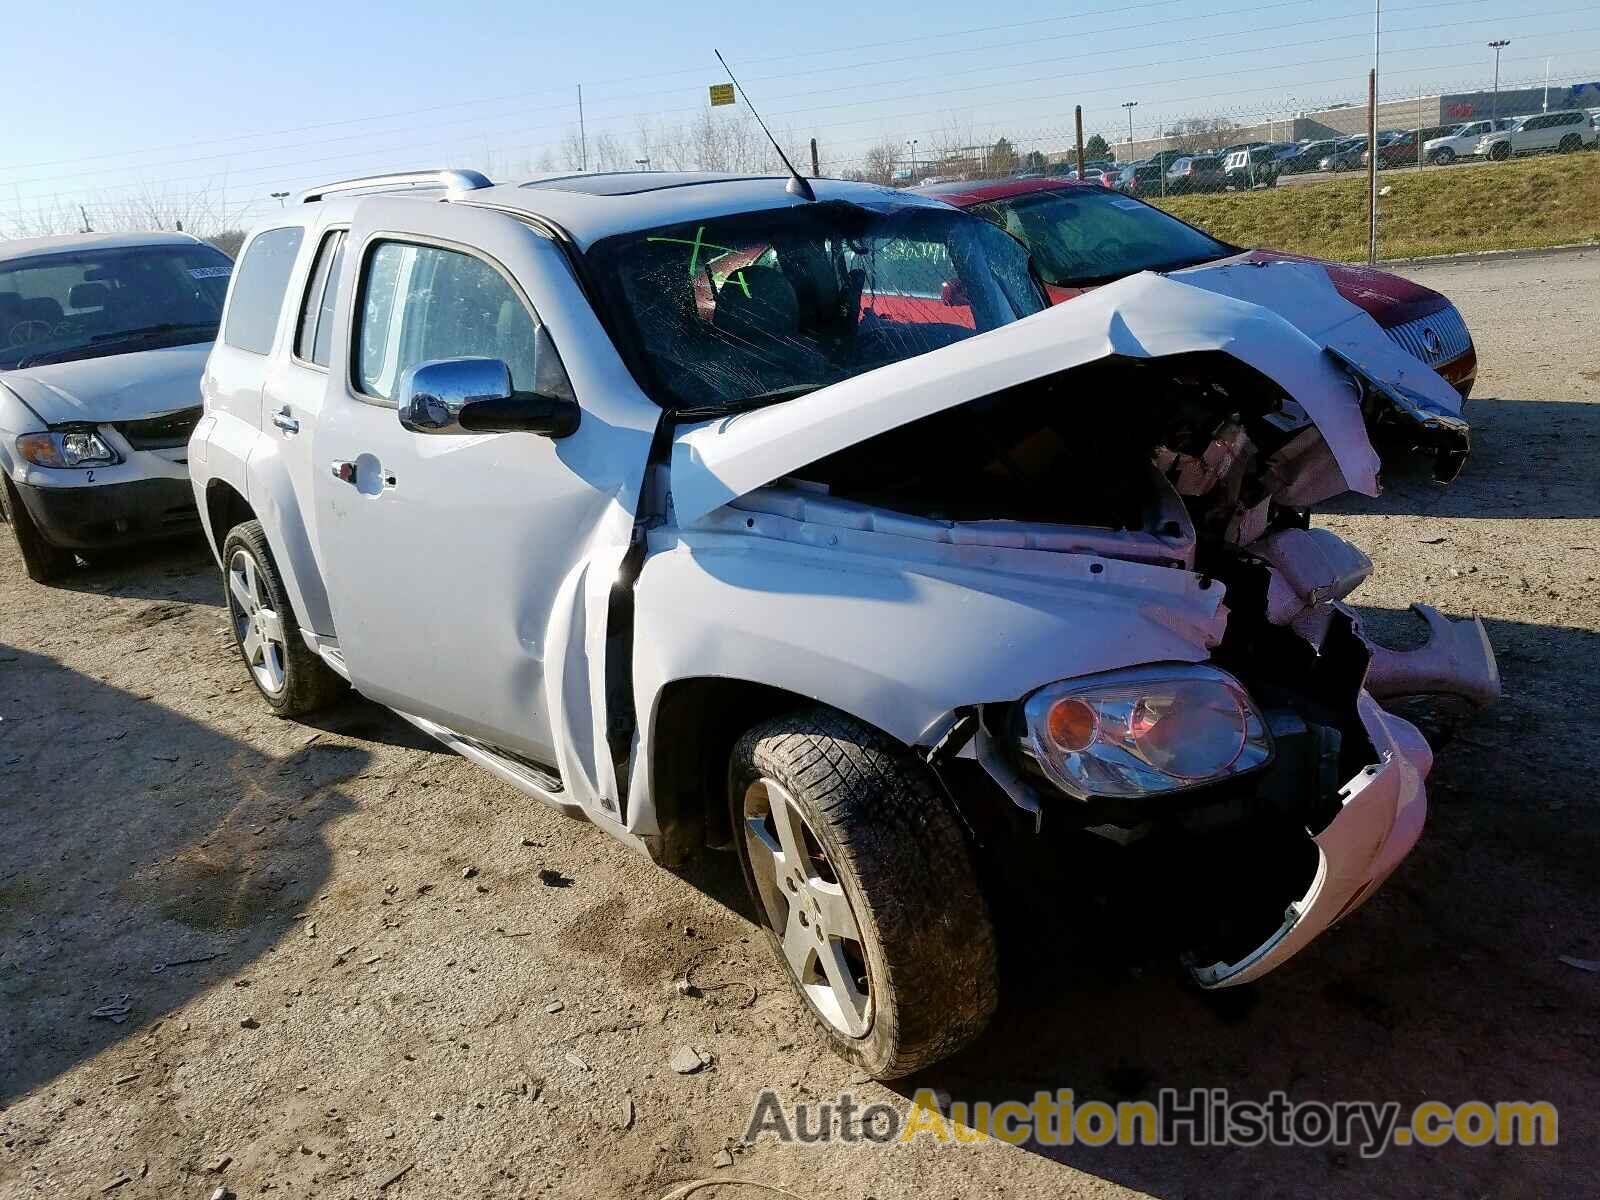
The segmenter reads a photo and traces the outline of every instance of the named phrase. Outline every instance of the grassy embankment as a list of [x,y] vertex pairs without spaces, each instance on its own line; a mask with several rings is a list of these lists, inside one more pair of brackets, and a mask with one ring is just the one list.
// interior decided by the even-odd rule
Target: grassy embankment
[[[1379,200],[1379,257],[1404,258],[1495,250],[1528,249],[1578,243],[1600,243],[1600,153],[1587,152],[1506,162],[1380,173],[1379,186],[1393,189]],[[1364,174],[1248,192],[1198,195],[1156,201],[1177,216],[1235,244],[1270,247],[1332,260],[1365,261],[1367,241],[1366,178]]]

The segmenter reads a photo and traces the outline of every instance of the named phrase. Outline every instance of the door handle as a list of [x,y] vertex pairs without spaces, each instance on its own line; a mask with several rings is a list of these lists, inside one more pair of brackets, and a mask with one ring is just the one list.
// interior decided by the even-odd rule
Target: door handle
[[297,434],[300,428],[298,420],[292,416],[290,408],[286,405],[272,416],[272,423],[286,434]]

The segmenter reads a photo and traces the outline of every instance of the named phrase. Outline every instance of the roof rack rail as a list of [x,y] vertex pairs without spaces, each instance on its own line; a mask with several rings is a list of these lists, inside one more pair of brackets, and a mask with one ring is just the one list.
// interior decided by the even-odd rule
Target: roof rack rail
[[316,202],[330,195],[358,191],[402,190],[412,188],[443,188],[446,200],[453,199],[465,193],[494,186],[492,181],[478,171],[469,169],[437,169],[424,171],[389,173],[342,180],[310,189],[301,194],[297,202],[302,203]]

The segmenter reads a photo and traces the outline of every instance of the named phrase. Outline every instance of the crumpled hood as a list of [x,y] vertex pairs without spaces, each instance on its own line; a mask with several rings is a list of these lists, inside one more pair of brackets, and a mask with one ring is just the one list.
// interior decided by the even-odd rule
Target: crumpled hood
[[0,384],[10,390],[47,425],[75,422],[109,423],[139,419],[198,406],[201,402],[200,379],[212,343],[152,349],[0,372]]
[[[998,330],[866,373],[779,405],[687,426],[674,439],[670,488],[677,522],[687,525],[739,496],[846,447],[913,421],[1018,385],[1110,356],[1149,358],[1203,351],[1225,351],[1273,379],[1304,408],[1328,446],[1349,490],[1376,496],[1379,459],[1369,438],[1352,378],[1340,358],[1396,403],[1458,416],[1460,396],[1425,365],[1394,345],[1372,318],[1340,295],[1321,266],[1292,262],[1225,264],[1172,277],[1142,272]],[[1085,403],[1105,403],[1105,396],[1084,394]]]

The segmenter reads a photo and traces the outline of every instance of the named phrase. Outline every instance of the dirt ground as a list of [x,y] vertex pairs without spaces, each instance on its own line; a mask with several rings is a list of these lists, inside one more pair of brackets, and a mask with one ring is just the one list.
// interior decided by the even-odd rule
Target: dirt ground
[[[1283,970],[1223,1004],[1182,987],[1172,959],[1102,936],[1110,913],[1043,902],[1008,948],[1004,1000],[991,1032],[958,1058],[890,1087],[865,1082],[814,1037],[751,921],[730,859],[715,855],[685,878],[659,870],[588,826],[562,819],[360,699],[305,725],[274,720],[256,697],[226,636],[218,575],[202,546],[179,546],[85,569],[54,590],[27,582],[8,534],[0,543],[0,1197],[208,1197],[221,1185],[244,1197],[660,1197],[681,1180],[718,1179],[698,1200],[761,1194],[730,1181],[758,1181],[809,1198],[1028,1196],[1591,1196],[1600,1166],[1600,977],[1559,961],[1600,959],[1600,743],[1592,729],[1600,666],[1600,252],[1414,270],[1458,300],[1476,334],[1484,367],[1470,410],[1478,449],[1451,490],[1405,472],[1380,500],[1340,504],[1324,521],[1368,550],[1378,569],[1356,598],[1383,626],[1400,629],[1412,599],[1484,617],[1501,661],[1506,697],[1439,758],[1422,842],[1374,901]],[[1151,1097],[1159,1087],[1228,1087],[1235,1096],[1391,1100],[1550,1099],[1561,1108],[1559,1148],[1394,1150],[1377,1162],[1337,1149],[972,1147],[740,1144],[756,1091],[769,1085],[793,1101],[851,1091],[905,1108],[919,1085],[992,1100],[1070,1086],[1081,1100]],[[677,1075],[668,1060],[683,1045],[712,1056],[704,1070]]]

